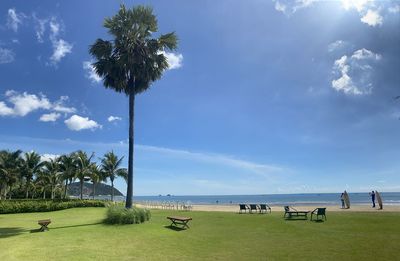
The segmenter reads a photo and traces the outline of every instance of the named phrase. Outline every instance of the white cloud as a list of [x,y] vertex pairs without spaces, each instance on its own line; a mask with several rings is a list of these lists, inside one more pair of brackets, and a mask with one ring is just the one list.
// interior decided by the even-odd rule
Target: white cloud
[[87,129],[89,129],[93,130],[97,128],[102,128],[102,125],[100,125],[96,122],[92,120],[91,120],[87,117],[82,117],[78,115],[72,115],[70,118],[64,121],[67,127],[71,130],[75,131],[79,131]]
[[14,112],[12,108],[8,107],[4,102],[0,101],[0,116],[9,116],[13,115]]
[[13,51],[8,49],[2,48],[0,46],[0,64],[10,63],[14,61],[15,57],[15,55]]
[[67,113],[72,113],[76,111],[76,109],[72,107],[67,107],[64,103],[68,100],[68,96],[61,96],[60,99],[53,103],[49,101],[49,100],[45,95],[41,94],[38,95],[34,94],[30,94],[26,92],[20,93],[13,90],[9,90],[5,92],[8,102],[12,104],[12,107],[8,106],[4,101],[0,101],[0,116],[18,116],[22,117],[25,116],[31,112],[41,109],[46,110]]
[[39,121],[46,122],[53,122],[57,120],[61,115],[62,114],[58,113],[52,112],[54,113],[44,114],[39,118]]
[[7,22],[7,26],[15,32],[19,31],[18,30],[19,25],[23,24],[22,23],[22,19],[24,18],[24,14],[20,13],[18,15],[15,8],[12,8],[8,10]]
[[299,10],[310,6],[315,2],[318,0],[272,0],[275,2],[275,6],[274,6],[276,10],[285,14],[289,16],[289,15],[293,14]]
[[364,48],[363,48],[354,52],[352,56],[351,57],[358,60],[368,59],[372,59],[379,60],[381,59],[381,55],[373,53],[373,52]]
[[349,10],[353,8],[357,10],[359,12],[363,11],[363,10],[367,5],[370,0],[342,0],[342,4],[345,10]]
[[183,57],[183,55],[178,53],[162,52],[162,53],[166,58],[169,65],[169,68],[167,68],[171,70],[173,69],[177,69],[181,67],[182,67]]
[[97,83],[101,82],[102,78],[97,74],[93,66],[91,61],[84,61],[83,64],[83,69],[84,69],[86,73],[85,72],[85,77],[89,79],[92,83]]
[[42,154],[41,157],[41,161],[50,161],[51,159],[54,160],[59,157],[60,157],[60,155],[52,154]]
[[107,120],[108,120],[108,122],[118,121],[117,120],[119,121],[123,119],[121,117],[113,116],[109,116]]
[[364,48],[356,51],[349,57],[345,55],[340,58],[334,61],[333,72],[340,77],[332,81],[332,87],[337,91],[341,91],[346,94],[353,95],[361,95],[370,94],[373,88],[371,79],[373,70],[372,63],[381,59],[381,56],[372,52]]
[[383,17],[377,12],[379,11],[368,10],[367,12],[361,19],[362,22],[368,24],[369,26],[373,26],[382,25],[383,21]]
[[69,43],[62,39],[58,39],[58,40],[53,41],[53,53],[50,59],[52,63],[52,64],[56,64],[64,57],[69,53],[71,53],[73,45]]
[[[18,116],[24,116],[33,111],[40,109],[49,109],[51,108],[51,104],[48,99],[44,95],[40,94],[40,96],[35,95],[33,94],[29,94],[26,92],[20,94],[13,91],[7,91],[6,94],[10,103],[14,104],[13,108],[8,108],[12,110],[12,113],[11,113],[7,115]],[[3,105],[5,105],[4,102]]]

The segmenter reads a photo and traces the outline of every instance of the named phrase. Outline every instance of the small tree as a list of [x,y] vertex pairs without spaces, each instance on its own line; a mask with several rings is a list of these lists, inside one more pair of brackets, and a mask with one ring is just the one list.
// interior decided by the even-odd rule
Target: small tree
[[126,168],[121,168],[120,166],[122,162],[123,158],[122,156],[120,159],[112,151],[107,153],[106,153],[102,159],[101,160],[101,168],[107,178],[109,178],[111,182],[112,191],[111,192],[111,199],[113,202],[114,198],[114,181],[116,177],[121,177],[126,178],[127,174],[127,172]]

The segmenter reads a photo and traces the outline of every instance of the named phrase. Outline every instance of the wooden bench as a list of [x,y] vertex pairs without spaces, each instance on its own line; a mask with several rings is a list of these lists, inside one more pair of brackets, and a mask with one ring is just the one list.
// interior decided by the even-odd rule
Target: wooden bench
[[42,227],[38,230],[42,232],[47,231],[49,230],[48,226],[51,222],[51,220],[50,219],[47,219],[43,220],[38,220],[38,224]]
[[190,217],[182,217],[174,216],[170,216],[166,218],[171,221],[171,225],[169,226],[173,226],[173,225],[177,227],[181,226],[181,228],[189,228],[188,222],[192,220],[192,218]]

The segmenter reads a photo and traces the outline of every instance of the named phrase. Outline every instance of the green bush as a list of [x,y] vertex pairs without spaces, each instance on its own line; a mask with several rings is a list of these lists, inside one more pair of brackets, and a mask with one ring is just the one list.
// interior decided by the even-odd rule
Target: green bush
[[106,207],[108,204],[108,202],[103,200],[88,200],[70,199],[68,200],[6,200],[0,201],[0,214],[20,213],[35,212],[46,212],[66,209],[70,208],[83,207]]
[[112,205],[114,206],[109,206],[106,214],[106,218],[104,219],[104,223],[109,224],[138,224],[150,220],[151,215],[150,210],[133,207],[129,209],[124,208],[123,206],[117,205]]

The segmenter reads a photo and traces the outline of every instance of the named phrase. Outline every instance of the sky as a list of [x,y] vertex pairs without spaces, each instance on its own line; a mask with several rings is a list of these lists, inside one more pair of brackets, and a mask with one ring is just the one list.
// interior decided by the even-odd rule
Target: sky
[[[166,53],[170,67],[148,91],[137,96],[135,108],[135,142],[134,195],[211,195],[339,192],[344,190],[358,192],[374,190],[400,192],[400,99],[395,99],[400,93],[400,2],[353,0],[331,1],[298,0],[294,1],[272,0],[138,1],[80,0],[62,1],[44,0],[20,1],[2,0],[0,4],[0,149],[36,151],[46,159],[81,149],[94,154],[96,162],[109,150],[124,158],[123,165],[127,167],[128,101],[126,96],[105,88],[91,66],[92,58],[87,51],[97,38],[111,39],[103,25],[103,21],[117,12],[121,3],[131,6],[143,4],[152,6],[158,19],[160,33],[176,32],[179,39],[178,50]],[[118,179],[115,186],[125,194],[126,186],[124,179]]]

